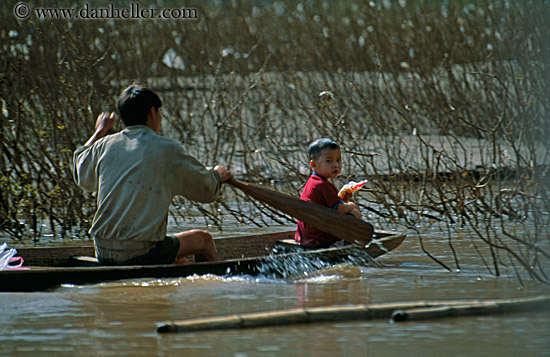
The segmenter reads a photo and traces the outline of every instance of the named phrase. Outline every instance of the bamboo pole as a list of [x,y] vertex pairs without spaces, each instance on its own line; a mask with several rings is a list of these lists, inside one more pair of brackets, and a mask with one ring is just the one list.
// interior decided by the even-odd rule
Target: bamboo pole
[[538,308],[550,308],[550,297],[541,297],[510,299],[489,300],[485,301],[467,302],[463,304],[449,305],[420,308],[414,308],[402,310],[395,310],[392,314],[391,321],[396,322],[427,319],[454,316],[462,316],[486,314],[491,314],[522,311],[534,310]]
[[390,318],[392,322],[396,322],[452,316],[461,316],[477,314],[498,313],[550,308],[550,296],[536,296],[532,297],[511,299],[479,300],[422,301],[335,306],[291,309],[287,310],[231,315],[227,316],[203,318],[179,321],[171,321],[159,323],[156,331],[160,333],[244,328],[333,321],[369,320],[375,319]]

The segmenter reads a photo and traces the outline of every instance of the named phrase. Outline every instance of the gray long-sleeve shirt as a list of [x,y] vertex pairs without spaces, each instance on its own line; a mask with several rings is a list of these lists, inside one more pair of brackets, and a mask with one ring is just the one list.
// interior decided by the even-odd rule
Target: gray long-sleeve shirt
[[215,199],[221,187],[220,174],[215,170],[206,168],[194,158],[189,156],[181,144],[174,140],[158,135],[147,126],[131,126],[116,134],[107,136],[99,140],[90,147],[79,147],[74,154],[72,168],[75,182],[87,191],[97,191],[97,209],[89,232],[94,238],[97,256],[122,261],[147,253],[155,244],[165,238],[169,206],[174,196],[179,195],[198,202],[209,202]]

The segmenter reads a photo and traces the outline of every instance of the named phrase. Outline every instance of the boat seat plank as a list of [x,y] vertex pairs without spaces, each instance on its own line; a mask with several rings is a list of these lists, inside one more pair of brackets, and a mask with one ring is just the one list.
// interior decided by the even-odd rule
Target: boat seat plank
[[70,259],[71,265],[72,265],[76,267],[92,267],[101,266],[100,262],[99,261],[96,257],[88,256],[82,256],[78,255],[80,256],[72,256]]

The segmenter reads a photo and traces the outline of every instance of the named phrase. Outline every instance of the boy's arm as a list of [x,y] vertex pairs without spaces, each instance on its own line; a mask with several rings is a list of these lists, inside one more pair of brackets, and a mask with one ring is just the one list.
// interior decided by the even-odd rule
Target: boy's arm
[[337,209],[338,212],[345,213],[343,214],[349,213],[355,208],[357,207],[354,203],[350,202],[346,203],[339,203]]
[[358,206],[352,202],[347,202],[349,203],[339,203],[337,209],[337,211],[345,214],[350,213],[351,213],[357,218],[361,219],[361,215]]

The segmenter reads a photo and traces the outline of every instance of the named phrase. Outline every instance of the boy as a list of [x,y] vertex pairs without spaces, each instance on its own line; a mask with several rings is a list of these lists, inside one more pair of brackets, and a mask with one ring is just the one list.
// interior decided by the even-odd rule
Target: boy
[[[330,139],[326,138],[315,140],[309,147],[309,151],[310,165],[313,171],[304,188],[300,197],[303,200],[310,201],[333,209],[344,214],[353,214],[356,218],[361,219],[361,215],[357,206],[351,202],[343,202],[351,199],[351,194],[347,195],[342,201],[338,195],[338,190],[329,180],[335,178],[341,173],[342,167],[341,151],[338,144]],[[341,240],[332,235],[319,230],[310,225],[298,220],[295,236],[295,240],[303,247],[310,248],[323,248],[328,247]]]

